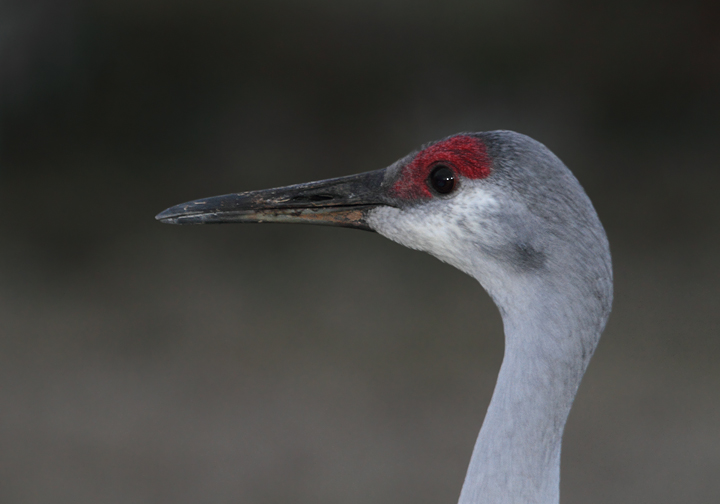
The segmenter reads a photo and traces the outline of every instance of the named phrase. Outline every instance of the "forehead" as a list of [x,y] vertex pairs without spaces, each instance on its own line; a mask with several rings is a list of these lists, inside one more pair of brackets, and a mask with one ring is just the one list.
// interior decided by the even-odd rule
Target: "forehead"
[[392,187],[391,192],[394,196],[405,199],[424,198],[431,198],[432,194],[427,185],[426,180],[431,170],[437,165],[446,165],[452,168],[462,177],[473,179],[486,178],[490,173],[490,162],[485,145],[478,138],[468,135],[457,135],[431,145],[422,150],[407,164],[402,168],[399,177]]

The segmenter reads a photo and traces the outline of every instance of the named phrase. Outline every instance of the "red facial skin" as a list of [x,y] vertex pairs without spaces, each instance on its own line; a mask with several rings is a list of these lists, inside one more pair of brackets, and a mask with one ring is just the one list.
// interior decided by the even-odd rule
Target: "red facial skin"
[[403,168],[399,178],[390,189],[390,194],[395,197],[403,199],[424,199],[433,197],[426,181],[433,168],[438,165],[446,165],[462,177],[472,179],[479,179],[487,177],[490,173],[490,160],[484,144],[478,139],[470,136],[459,135],[433,145],[419,152],[411,162]]

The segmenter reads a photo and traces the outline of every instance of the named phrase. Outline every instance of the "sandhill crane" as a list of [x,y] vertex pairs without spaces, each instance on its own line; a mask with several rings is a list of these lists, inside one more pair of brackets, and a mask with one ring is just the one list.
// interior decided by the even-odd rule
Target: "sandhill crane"
[[496,386],[476,443],[459,500],[460,504],[559,503],[561,437],[574,397],[610,313],[612,298],[612,267],[607,237],[589,198],[567,167],[547,147],[528,137],[508,130],[477,133],[461,133],[427,145],[384,169],[339,178],[272,189],[224,195],[189,202],[167,209],[156,217],[162,222],[180,224],[271,222],[326,224],[371,230],[412,249],[423,250],[478,279],[500,309],[505,333],[505,353]]

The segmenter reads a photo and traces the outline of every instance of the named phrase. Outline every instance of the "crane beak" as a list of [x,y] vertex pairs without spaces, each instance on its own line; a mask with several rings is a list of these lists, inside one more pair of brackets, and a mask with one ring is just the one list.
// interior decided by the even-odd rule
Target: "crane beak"
[[390,199],[384,196],[383,184],[386,169],[382,169],[356,175],[271,189],[230,194],[191,201],[168,208],[155,217],[161,222],[175,224],[252,223],[277,222],[282,223],[301,223],[327,225],[371,230],[366,221],[367,212],[380,205],[392,205]]

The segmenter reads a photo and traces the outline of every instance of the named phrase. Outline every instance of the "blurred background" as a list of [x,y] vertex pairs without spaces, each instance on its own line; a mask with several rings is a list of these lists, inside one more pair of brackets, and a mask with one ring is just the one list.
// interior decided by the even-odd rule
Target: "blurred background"
[[374,234],[342,229],[285,226],[174,227],[157,224],[153,216],[168,206],[203,196],[296,183],[381,168],[426,142],[460,131],[514,129],[544,142],[572,168],[594,202],[611,240],[616,278],[615,310],[570,414],[563,450],[561,502],[712,503],[720,502],[720,309],[720,197],[720,52],[720,4],[709,1],[532,1],[284,0],[273,2],[225,0],[2,1],[0,10],[0,502],[7,503],[431,503],[455,503],[503,354],[502,327],[496,308],[475,281],[428,256],[402,248]]

